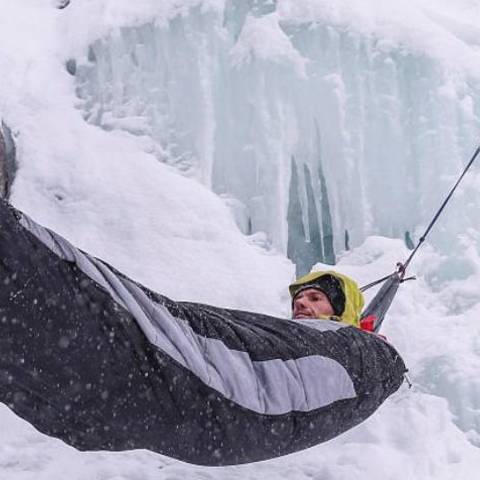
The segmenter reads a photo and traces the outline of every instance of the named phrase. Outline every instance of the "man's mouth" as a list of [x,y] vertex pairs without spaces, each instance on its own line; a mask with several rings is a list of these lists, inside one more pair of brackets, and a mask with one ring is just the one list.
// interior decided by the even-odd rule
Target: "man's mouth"
[[315,317],[311,314],[307,312],[298,312],[294,317],[294,319],[311,319]]

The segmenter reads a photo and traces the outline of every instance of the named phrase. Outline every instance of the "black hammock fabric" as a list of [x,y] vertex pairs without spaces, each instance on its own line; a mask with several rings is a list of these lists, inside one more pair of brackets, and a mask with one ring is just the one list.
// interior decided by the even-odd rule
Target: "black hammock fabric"
[[328,440],[357,425],[373,413],[402,383],[405,365],[393,347],[375,336],[355,328],[324,320],[299,322],[194,303],[175,302],[132,281],[105,263],[77,249],[60,236],[32,221],[29,217],[0,200],[0,401],[43,433],[59,438],[80,450],[110,450],[147,449],[187,462],[204,465],[230,465],[264,460],[304,449]]

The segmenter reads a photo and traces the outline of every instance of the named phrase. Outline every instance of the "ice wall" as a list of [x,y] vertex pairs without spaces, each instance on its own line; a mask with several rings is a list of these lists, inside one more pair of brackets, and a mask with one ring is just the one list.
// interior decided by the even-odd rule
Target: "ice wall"
[[[120,129],[136,137],[142,148],[221,194],[232,208],[238,225],[245,233],[266,232],[269,243],[295,261],[299,273],[309,270],[316,260],[334,264],[336,254],[374,234],[403,238],[406,231],[412,232],[414,242],[474,148],[479,122],[479,82],[471,72],[460,71],[434,54],[429,55],[414,45],[386,39],[371,31],[312,15],[299,17],[298,10],[311,4],[304,2],[243,0],[224,2],[192,2],[194,6],[166,21],[146,21],[115,29],[92,43],[85,55],[71,60],[67,67],[76,78],[79,105],[88,121],[109,130]],[[473,225],[480,211],[462,204],[461,194],[454,214],[431,238],[438,246],[452,249],[452,240]],[[464,197],[480,199],[473,187]],[[325,6],[345,3],[321,1]]]

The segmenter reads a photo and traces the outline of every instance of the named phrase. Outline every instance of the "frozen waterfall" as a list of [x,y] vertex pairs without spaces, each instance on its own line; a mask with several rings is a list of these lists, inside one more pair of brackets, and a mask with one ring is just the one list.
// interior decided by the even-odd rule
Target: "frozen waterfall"
[[[140,25],[118,28],[93,43],[84,57],[69,61],[67,67],[76,78],[79,105],[88,121],[109,130],[120,129],[136,137],[143,149],[223,195],[244,234],[265,231],[269,244],[295,261],[299,273],[308,271],[315,262],[335,263],[335,255],[373,234],[403,238],[407,230],[416,239],[474,148],[479,121],[479,84],[423,53],[344,26],[319,21],[307,23],[289,20],[281,9],[282,2],[227,2],[223,10],[205,8],[202,4],[172,18],[168,23],[147,22]],[[447,219],[452,228],[441,230],[444,245],[451,247],[452,239],[471,225],[479,211],[456,206],[458,212]],[[433,239],[441,247],[442,242],[434,232]]]

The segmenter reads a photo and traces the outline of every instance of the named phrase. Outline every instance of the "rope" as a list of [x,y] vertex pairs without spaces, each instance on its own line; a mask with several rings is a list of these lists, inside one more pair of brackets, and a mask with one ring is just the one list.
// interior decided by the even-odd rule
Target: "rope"
[[416,246],[404,263],[397,263],[397,270],[393,273],[373,282],[369,283],[359,289],[363,292],[373,287],[386,281],[394,275],[401,274],[401,283],[408,280],[414,279],[416,277],[409,277],[405,279],[403,278],[405,274],[406,270],[419,248],[425,240],[430,231],[438,219],[440,215],[450,200],[453,194],[465,175],[468,171],[480,152],[480,146],[478,146],[462,173],[451,190],[434,216],[424,233],[420,238]]

